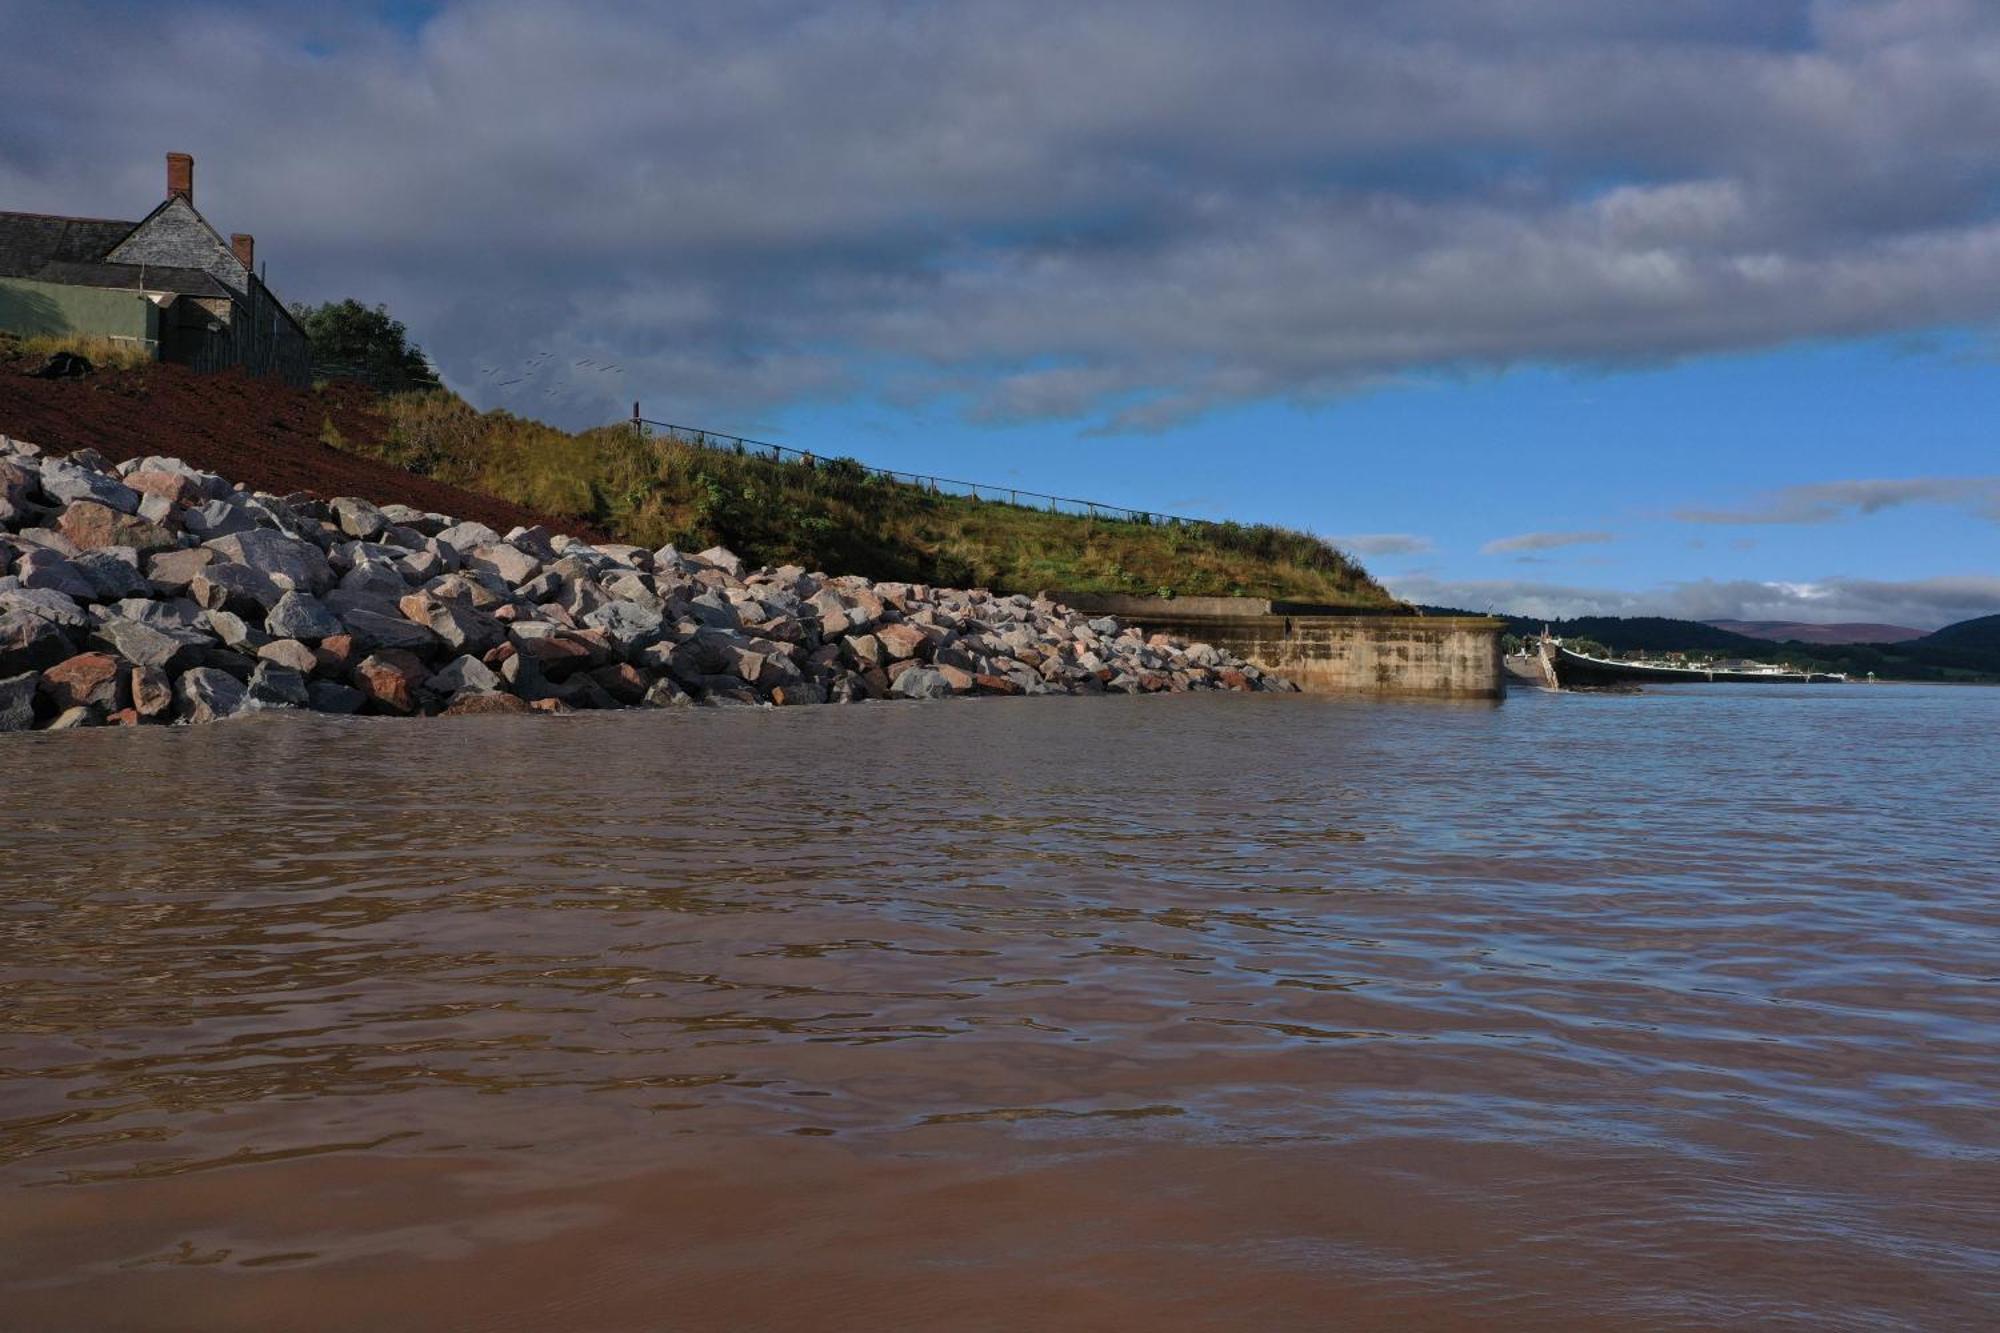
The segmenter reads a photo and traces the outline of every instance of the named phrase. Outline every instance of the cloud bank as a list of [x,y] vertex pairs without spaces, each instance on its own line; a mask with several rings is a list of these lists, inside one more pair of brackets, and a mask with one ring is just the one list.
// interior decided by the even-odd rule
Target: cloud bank
[[1493,540],[1481,546],[1480,553],[1489,555],[1539,551],[1588,544],[1608,543],[1614,540],[1614,534],[1604,531],[1541,531]]
[[1384,580],[1394,595],[1412,602],[1551,619],[1588,615],[1663,616],[1696,620],[1727,619],[1814,622],[1878,622],[1930,629],[1976,617],[2000,614],[2000,576],[1971,576],[1889,581],[1836,577],[1803,583],[1709,580],[1675,583],[1651,590],[1627,591],[1525,581],[1452,581],[1420,576]]
[[1355,554],[1366,556],[1394,556],[1426,553],[1434,549],[1434,542],[1427,536],[1402,533],[1379,533],[1375,534],[1353,534],[1328,538],[1334,545]]
[[1800,485],[1772,491],[1745,508],[1730,510],[1684,509],[1674,515],[1684,521],[1715,524],[1808,524],[1823,523],[1909,505],[1932,504],[1959,507],[2000,523],[2000,477],[1976,476],[1835,481]]
[[415,27],[329,6],[0,3],[10,113],[0,120],[0,204],[27,209],[137,215],[158,196],[161,152],[184,147],[200,159],[197,193],[225,229],[253,230],[287,296],[386,299],[478,400],[571,421],[620,416],[639,395],[726,427],[787,404],[860,393],[950,406],[979,421],[1073,420],[1104,430],[1146,430],[1246,400],[1314,401],[1417,369],[1495,370],[1526,363],[1597,367],[1992,319],[2000,309],[2000,10],[1980,0],[1359,0],[1346,4],[1173,0],[666,4],[445,0]]

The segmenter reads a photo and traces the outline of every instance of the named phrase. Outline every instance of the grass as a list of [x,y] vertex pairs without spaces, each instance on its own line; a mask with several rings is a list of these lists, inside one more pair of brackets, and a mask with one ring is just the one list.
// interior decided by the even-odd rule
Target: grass
[[722,543],[754,563],[796,563],[836,573],[993,590],[1256,596],[1360,606],[1391,606],[1394,600],[1347,555],[1311,535],[1265,525],[1191,524],[1085,517],[951,495],[874,477],[850,459],[785,462],[658,439],[641,440],[625,425],[571,433],[500,411],[481,413],[448,391],[392,395],[379,405],[387,427],[378,441],[349,441],[328,428],[325,442],[548,513],[588,521],[633,543],[695,550]]
[[0,334],[6,351],[29,359],[44,358],[60,352],[71,352],[82,356],[99,368],[136,369],[153,363],[156,359],[150,349],[140,343],[103,337],[75,335],[40,335],[24,336]]

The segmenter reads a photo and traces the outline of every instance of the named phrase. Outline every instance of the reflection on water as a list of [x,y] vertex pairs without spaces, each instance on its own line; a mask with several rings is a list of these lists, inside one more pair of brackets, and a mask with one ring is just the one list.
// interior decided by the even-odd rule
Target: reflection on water
[[27,1327],[952,1327],[1254,1326],[1942,1328],[1980,1323],[2000,1289],[1995,1253],[2000,690],[1745,688],[1621,697],[1518,695],[1501,709],[1203,697],[432,722],[255,721],[187,731],[11,737],[0,743],[0,1278]]

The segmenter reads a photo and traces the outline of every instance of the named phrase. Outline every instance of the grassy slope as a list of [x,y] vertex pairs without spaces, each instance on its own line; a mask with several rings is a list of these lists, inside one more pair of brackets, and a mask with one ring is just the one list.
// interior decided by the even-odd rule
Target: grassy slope
[[842,459],[811,466],[636,438],[623,426],[572,434],[501,412],[479,413],[455,396],[442,392],[402,395],[383,401],[384,432],[378,440],[345,439],[329,427],[325,442],[549,513],[581,518],[635,543],[699,549],[720,542],[756,563],[793,563],[880,578],[999,589],[1263,596],[1355,606],[1394,606],[1393,600],[1351,559],[1312,536],[1270,527],[1227,524],[1190,526],[1092,519],[945,495],[872,478]]

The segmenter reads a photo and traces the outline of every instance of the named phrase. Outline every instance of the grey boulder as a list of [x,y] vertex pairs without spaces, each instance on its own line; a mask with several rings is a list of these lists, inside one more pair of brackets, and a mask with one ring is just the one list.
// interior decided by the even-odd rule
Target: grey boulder
[[0,680],[0,732],[28,730],[34,727],[36,718],[34,708],[40,676],[38,672],[31,671]]
[[317,598],[308,592],[286,591],[266,616],[266,629],[275,636],[314,642],[342,633],[342,622]]
[[204,659],[211,642],[207,636],[195,631],[164,628],[120,617],[105,620],[91,636],[98,645],[135,665],[156,667],[171,674],[193,667]]
[[196,667],[185,672],[176,683],[176,694],[183,719],[192,723],[204,723],[231,717],[243,710],[246,699],[246,686],[227,672],[212,667]]

